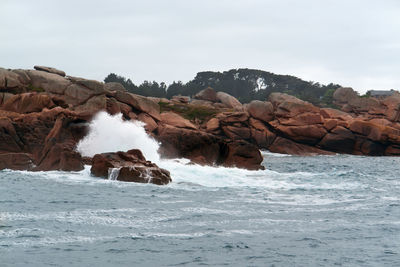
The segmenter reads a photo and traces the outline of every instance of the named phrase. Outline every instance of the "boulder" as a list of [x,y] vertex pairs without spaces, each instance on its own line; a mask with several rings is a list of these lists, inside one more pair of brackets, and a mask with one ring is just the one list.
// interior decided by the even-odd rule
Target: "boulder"
[[224,126],[223,125],[222,129],[225,135],[231,139],[234,140],[246,140],[250,139],[251,135],[250,129],[246,127],[225,126]]
[[94,94],[100,94],[105,93],[104,90],[104,83],[94,80],[86,79],[78,77],[76,77],[68,76],[67,78],[75,84],[80,85],[90,90]]
[[345,121],[348,120],[352,120],[353,118],[352,116],[347,113],[336,109],[328,108],[322,108],[320,109],[320,113],[324,118],[333,119],[337,119]]
[[43,66],[36,66],[38,65],[34,66],[34,69],[41,71],[45,71],[46,72],[55,74],[59,75],[63,77],[66,75],[64,71],[59,70],[55,68]]
[[216,95],[216,96],[218,100],[229,108],[232,108],[236,110],[242,110],[242,104],[234,97],[224,92],[218,92]]
[[50,96],[45,94],[29,93],[24,93],[22,94],[15,95],[10,98],[3,104],[2,109],[5,110],[20,113],[24,113],[39,112],[46,108],[51,108],[56,107],[52,100]]
[[246,107],[247,111],[251,117],[267,122],[273,120],[274,116],[274,109],[272,103],[270,102],[261,101],[257,100],[252,100]]
[[358,95],[352,88],[348,87],[343,87],[336,89],[333,95],[334,102],[338,103],[339,104],[344,104],[348,103],[351,99],[356,99],[359,97]]
[[151,183],[159,185],[164,185],[170,183],[172,180],[168,171],[157,166],[157,165],[146,160],[140,150],[133,149],[126,152],[104,153],[95,155],[92,159],[91,173],[95,176],[99,177],[128,182],[147,183]]
[[208,101],[212,102],[216,102],[218,101],[217,94],[211,87],[209,87],[203,90],[202,90],[195,95],[194,98],[200,100]]
[[171,100],[171,101],[179,103],[183,103],[186,104],[190,102],[190,98],[189,96],[185,96],[177,95],[178,96],[173,96]]
[[120,83],[116,82],[109,82],[104,84],[104,89],[110,91],[123,91],[123,92],[127,91],[125,87]]
[[117,91],[115,97],[117,100],[123,103],[127,104],[131,106],[135,109],[139,111],[147,113],[155,119],[159,121],[161,120],[160,112],[160,108],[159,105],[143,96],[138,95],[126,92]]
[[144,128],[145,128],[147,132],[153,132],[156,128],[157,130],[158,125],[154,120],[152,117],[145,113],[140,113],[137,118],[139,120],[145,123]]
[[90,116],[94,116],[97,112],[104,110],[107,110],[107,99],[105,95],[98,95],[90,98],[81,105],[75,107],[74,110],[81,113],[87,113],[89,117]]
[[31,81],[30,88],[39,91],[45,91],[49,93],[60,94],[60,95],[64,94],[65,90],[72,84],[69,80],[57,74],[42,71],[34,70],[27,70],[26,73],[29,77]]
[[266,169],[261,164],[263,160],[261,153],[257,147],[247,142],[241,140],[239,141],[229,142],[225,147],[225,154],[223,164],[223,166],[230,167],[245,168],[243,169],[253,170]]
[[304,112],[305,113],[301,113],[296,116],[288,118],[282,117],[278,118],[280,124],[290,126],[303,126],[315,124],[321,124],[325,121],[323,121],[323,117],[318,113]]
[[334,153],[316,148],[317,147],[309,146],[304,144],[300,144],[288,139],[280,137],[277,137],[273,143],[274,144],[270,145],[268,149],[272,152],[277,153],[295,155],[307,156],[324,155],[330,155],[334,154]]
[[4,92],[0,92],[0,106],[4,104],[6,101],[14,96],[15,95],[10,93]]
[[163,112],[165,113],[161,113],[161,121],[166,124],[176,127],[180,128],[197,129],[197,127],[192,124],[189,120],[185,119],[179,115],[173,112]]
[[269,95],[268,100],[272,103],[275,108],[277,108],[281,103],[286,102],[303,103],[305,102],[293,96],[283,93],[274,92]]
[[223,124],[230,124],[239,122],[240,123],[246,122],[249,118],[248,113],[244,112],[224,112],[220,113],[216,116],[219,121]]
[[354,147],[356,139],[355,135],[349,130],[343,127],[339,126],[335,128],[331,131],[331,132],[325,135],[318,145],[320,147],[323,149],[336,152],[339,153],[343,153],[352,154],[354,150]]
[[161,144],[159,152],[163,158],[185,158],[190,159],[196,163],[209,165],[218,164],[221,162],[221,145],[223,142],[221,138],[212,134],[206,133],[201,131],[184,128],[179,128],[168,125],[160,125],[157,130],[157,134],[155,137]]
[[275,129],[278,131],[284,136],[289,138],[297,142],[304,143],[311,145],[315,145],[316,144],[326,135],[327,131],[322,125],[316,125],[294,126],[288,126],[280,125]]
[[23,92],[24,85],[21,81],[21,80],[20,76],[16,73],[6,69],[0,68],[0,91],[4,91],[14,93],[19,93]]
[[209,132],[213,132],[219,129],[220,125],[220,123],[218,119],[216,118],[212,118],[207,122],[206,127],[206,131]]
[[30,155],[26,153],[2,153],[4,154],[0,154],[0,170],[6,169],[19,170],[31,170],[34,166],[32,159]]

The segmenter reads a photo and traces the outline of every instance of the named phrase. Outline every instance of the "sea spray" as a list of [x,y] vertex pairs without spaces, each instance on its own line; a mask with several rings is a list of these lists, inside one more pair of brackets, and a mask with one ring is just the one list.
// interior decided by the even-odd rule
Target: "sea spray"
[[81,155],[91,157],[99,153],[122,151],[127,151],[131,149],[137,149],[141,150],[146,159],[155,162],[159,162],[160,157],[157,151],[159,147],[159,144],[145,132],[144,123],[137,121],[123,121],[122,114],[110,115],[105,112],[99,112],[90,123],[88,135],[79,142],[77,146],[77,151],[81,153]]

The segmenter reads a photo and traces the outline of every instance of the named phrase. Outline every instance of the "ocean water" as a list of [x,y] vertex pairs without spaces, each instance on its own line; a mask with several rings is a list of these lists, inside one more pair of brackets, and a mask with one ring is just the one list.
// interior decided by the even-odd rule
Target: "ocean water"
[[[129,183],[101,179],[90,176],[89,166],[80,172],[33,172],[0,170],[0,266],[197,266],[201,265],[224,266],[400,266],[400,178],[399,171],[400,157],[366,157],[345,155],[306,157],[288,156],[263,152],[266,171],[249,171],[232,168],[218,168],[187,165],[185,160],[158,160],[159,165],[170,170],[173,182],[166,186]],[[103,140],[101,134],[85,145],[88,150]],[[120,129],[114,126],[115,132],[126,130],[127,125],[121,121]],[[139,146],[148,146],[145,137]]]
[[127,183],[100,179],[90,176],[88,168],[81,172],[74,173],[54,172],[40,173],[9,171],[0,171],[0,266],[128,266],[195,266],[199,265],[228,266],[400,266],[400,183],[398,169],[400,158],[340,156],[296,157],[266,154],[264,163],[268,170],[254,172],[235,169],[188,166],[174,161],[164,162],[165,167],[169,166],[174,182],[167,186]]

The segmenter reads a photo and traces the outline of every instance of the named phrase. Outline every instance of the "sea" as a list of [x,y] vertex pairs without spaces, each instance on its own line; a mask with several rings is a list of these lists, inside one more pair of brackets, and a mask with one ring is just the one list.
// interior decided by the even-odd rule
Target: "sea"
[[[232,168],[192,165],[185,159],[157,159],[155,141],[142,130],[142,124],[125,122],[119,117],[101,114],[91,123],[91,133],[78,146],[77,150],[83,154],[92,149],[91,153],[97,153],[104,149],[110,151],[110,146],[141,149],[160,166],[169,170],[173,181],[167,186],[132,183],[97,178],[90,175],[90,166],[79,172],[35,172],[4,170],[0,172],[0,266],[366,266],[400,266],[400,157],[370,157],[347,155],[319,156],[307,157],[276,154],[263,150],[265,171],[254,171]],[[132,143],[127,138],[126,130],[135,131]],[[108,124],[108,134],[102,134],[101,128]]]

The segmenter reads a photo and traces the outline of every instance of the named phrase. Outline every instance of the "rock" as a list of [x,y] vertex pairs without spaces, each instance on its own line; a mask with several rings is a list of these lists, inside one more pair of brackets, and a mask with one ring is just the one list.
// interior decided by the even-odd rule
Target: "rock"
[[118,101],[125,103],[131,106],[135,109],[148,114],[154,118],[155,119],[159,121],[161,120],[160,112],[160,108],[159,105],[150,100],[145,97],[125,92],[117,91],[115,97]]
[[47,153],[43,159],[38,166],[33,169],[35,171],[48,171],[52,170],[69,171],[78,171],[83,170],[84,166],[82,157],[79,153],[73,150],[73,147],[67,145],[61,144],[54,144]]
[[286,102],[303,103],[305,102],[293,96],[284,93],[280,93],[274,92],[270,94],[268,100],[272,103],[275,108],[277,108],[281,103]]
[[249,143],[242,140],[228,142],[215,135],[196,130],[173,127],[173,126],[166,125],[164,126],[159,126],[156,139],[162,143],[159,151],[162,157],[171,158],[186,158],[195,163],[212,165],[235,166],[241,168],[258,169],[263,167],[259,164],[262,162],[262,158],[257,147]]
[[41,92],[45,91],[49,93],[60,94],[60,95],[64,94],[64,93],[68,86],[72,84],[70,81],[63,77],[59,75],[42,71],[32,70],[27,70],[26,73],[29,77],[31,80],[31,88],[35,89],[37,91],[41,91]]
[[10,98],[3,104],[2,109],[4,110],[11,111],[19,113],[24,113],[39,112],[46,108],[51,108],[56,107],[52,100],[47,94],[27,93],[21,94],[15,95]]
[[242,123],[247,121],[249,118],[248,113],[244,112],[224,112],[218,114],[217,117],[221,123],[226,124],[230,124],[238,122]]
[[209,87],[203,90],[202,90],[195,95],[194,98],[200,100],[208,101],[212,102],[216,102],[218,101],[217,94],[211,87]]
[[22,152],[24,145],[19,137],[11,119],[6,117],[0,117],[0,153],[1,151],[10,152]]
[[214,105],[215,103],[209,101],[203,100],[199,100],[195,99],[191,101],[191,105],[198,106],[206,107],[211,109],[215,109]]
[[224,126],[223,125],[222,129],[225,135],[231,139],[234,140],[246,140],[250,139],[251,135],[250,129],[246,127],[225,126]]
[[3,91],[14,93],[19,93],[23,92],[22,88],[24,87],[24,84],[22,83],[20,78],[18,74],[6,69],[0,68],[0,90]]
[[400,120],[400,94],[395,94],[391,96],[383,99],[381,100],[381,104],[386,107],[385,115],[388,120],[395,122],[399,122]]
[[5,154],[0,154],[0,170],[6,169],[19,170],[31,170],[34,166],[33,162],[29,154],[25,153],[3,153]]
[[145,124],[144,128],[149,132],[153,132],[156,128],[157,130],[158,125],[154,120],[152,117],[145,113],[140,113],[137,119],[145,123]]
[[307,112],[310,113],[315,113],[319,114],[321,110],[310,103],[297,99],[295,100],[288,100],[281,103],[277,106],[277,109],[275,115],[278,117],[284,117],[289,118],[297,116]]
[[66,75],[64,71],[59,70],[55,68],[43,66],[34,66],[34,69],[41,71],[45,71],[46,72],[55,74],[59,75],[63,77]]
[[170,183],[172,180],[168,171],[160,168],[157,165],[146,160],[140,150],[133,149],[126,152],[104,153],[95,155],[92,159],[91,173],[96,176],[104,178],[129,182],[147,183],[151,183],[159,185],[164,185]]
[[265,102],[256,100],[252,100],[247,106],[247,112],[254,118],[259,119],[266,122],[273,120],[274,116],[274,110],[273,106],[271,102]]
[[302,144],[300,144],[288,139],[280,137],[277,137],[273,143],[268,149],[272,152],[277,153],[295,155],[309,156],[320,155],[330,155],[334,154],[334,153],[327,151],[322,150],[314,147]]
[[339,153],[343,153],[352,154],[354,150],[355,141],[356,139],[354,134],[349,130],[343,127],[339,126],[335,128],[331,131],[331,132],[325,135],[318,145],[323,149],[336,152]]
[[171,112],[163,112],[165,113],[161,113],[161,121],[166,124],[176,127],[180,128],[197,129],[197,127],[192,124],[189,120],[185,119],[179,115],[175,113]]
[[267,149],[274,141],[277,135],[268,130],[261,130],[253,128],[251,128],[251,137],[260,149],[261,148]]
[[104,83],[94,80],[84,79],[84,78],[68,76],[67,78],[74,83],[82,86],[90,90],[94,94],[101,94],[105,93],[104,90]]
[[[183,128],[179,128],[168,125],[160,125],[157,130],[158,132],[155,137],[161,144],[159,152],[163,158],[185,158],[190,159],[199,164],[207,164],[212,165],[221,163],[221,149],[220,147],[223,142],[221,138],[217,136],[197,130]],[[202,162],[195,161],[202,158]]]
[[105,95],[97,95],[99,96],[94,96],[89,99],[82,105],[80,105],[74,108],[77,112],[83,113],[87,113],[89,115],[87,116],[92,116],[99,112],[103,110],[107,110],[107,99]]
[[297,116],[288,118],[282,117],[278,119],[280,124],[290,126],[303,126],[315,124],[321,124],[325,121],[323,121],[323,117],[318,113],[304,112],[305,113],[301,113]]
[[228,107],[237,110],[242,110],[242,104],[234,97],[224,92],[218,92],[216,95],[217,99],[222,103]]
[[177,95],[178,96],[173,96],[171,100],[174,102],[180,103],[184,103],[186,104],[190,102],[190,98],[189,96],[185,96]]
[[125,87],[120,83],[116,82],[108,82],[110,83],[105,83],[104,85],[104,89],[110,91],[123,91],[123,92],[127,91]]
[[347,104],[351,99],[355,99],[359,97],[358,95],[352,88],[348,87],[343,87],[336,89],[333,95],[333,100],[339,104]]
[[220,123],[218,119],[216,118],[212,118],[207,122],[206,127],[206,131],[209,132],[213,132],[219,129],[220,125]]
[[235,167],[242,168],[250,170],[254,170],[265,169],[261,164],[263,160],[263,158],[258,148],[252,144],[241,140],[239,141],[231,142],[227,144],[226,149],[226,154],[223,165],[227,167]]
[[342,111],[336,109],[328,108],[321,108],[320,111],[321,115],[325,118],[334,119],[344,120],[344,121],[348,120],[352,120],[353,118],[352,116]]
[[13,97],[15,95],[13,94],[4,92],[0,92],[0,107],[9,99]]
[[325,128],[321,125],[316,125],[294,126],[286,126],[280,125],[275,129],[278,130],[284,136],[301,143],[305,143],[310,145],[314,145],[318,143],[325,135],[327,132]]

